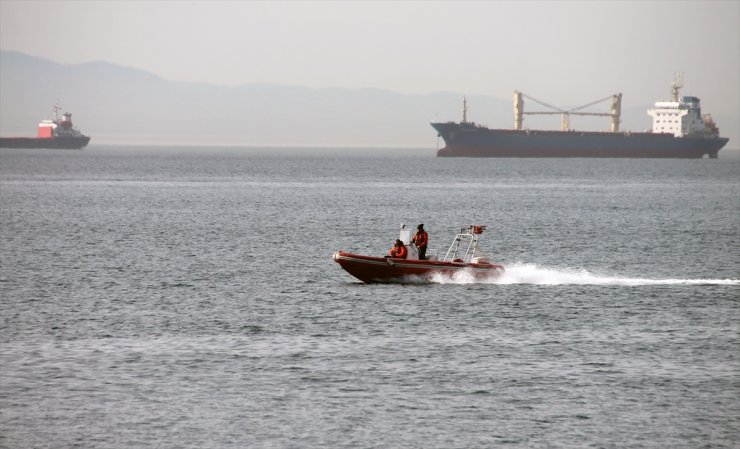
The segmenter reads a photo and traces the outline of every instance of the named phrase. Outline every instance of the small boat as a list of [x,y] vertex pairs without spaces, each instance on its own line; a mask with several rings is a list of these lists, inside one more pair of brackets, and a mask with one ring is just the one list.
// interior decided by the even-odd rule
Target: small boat
[[482,225],[473,225],[461,229],[454,239],[443,259],[439,260],[435,255],[428,254],[426,260],[419,260],[415,246],[411,244],[411,230],[402,225],[399,238],[407,248],[407,257],[403,259],[388,256],[380,257],[355,254],[343,251],[336,251],[332,257],[343,269],[356,278],[366,283],[421,283],[452,278],[459,275],[468,276],[480,281],[497,277],[504,273],[505,269],[502,265],[491,263],[490,259],[479,252],[478,245],[480,237],[487,227]]

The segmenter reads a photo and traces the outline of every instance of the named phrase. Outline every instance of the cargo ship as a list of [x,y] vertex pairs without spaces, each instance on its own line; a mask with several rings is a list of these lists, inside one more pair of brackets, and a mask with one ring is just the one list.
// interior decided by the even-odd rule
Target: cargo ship
[[[683,78],[679,75],[671,85],[672,101],[658,101],[646,112],[654,118],[652,131],[640,132],[619,132],[622,94],[617,94],[579,107],[566,110],[552,106],[517,91],[514,92],[514,129],[491,129],[467,120],[467,100],[463,98],[463,116],[461,122],[434,122],[430,124],[445,142],[445,146],[437,151],[437,157],[588,157],[623,158],[702,158],[706,155],[710,158],[716,158],[719,151],[730,139],[719,136],[719,130],[709,114],[702,115],[699,98],[690,96],[679,97],[679,91],[683,86]],[[570,130],[569,115],[611,116],[611,127],[609,131],[600,132]],[[561,130],[529,130],[522,127],[524,116],[532,114],[558,114],[562,116]],[[581,112],[581,110],[611,98],[611,109],[609,113]],[[551,109],[543,112],[524,112],[524,97]]]
[[82,149],[89,143],[90,137],[84,135],[77,129],[73,126],[71,113],[66,112],[59,118],[60,107],[57,105],[53,107],[54,116],[54,120],[43,120],[38,124],[37,133],[37,137],[0,137],[0,148],[23,148],[46,149]]

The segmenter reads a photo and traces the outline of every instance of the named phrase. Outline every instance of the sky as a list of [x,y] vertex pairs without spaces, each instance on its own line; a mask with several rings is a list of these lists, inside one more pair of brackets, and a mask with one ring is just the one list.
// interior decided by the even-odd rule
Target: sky
[[142,69],[171,80],[230,85],[269,83],[314,87],[377,88],[415,95],[445,91],[510,99],[513,89],[562,107],[584,104],[618,92],[624,93],[623,108],[669,98],[669,85],[677,71],[685,74],[683,94],[699,96],[705,109],[737,115],[740,104],[740,0],[670,1],[453,1],[368,1],[267,1],[66,1],[0,0],[0,47],[66,63],[101,61]]

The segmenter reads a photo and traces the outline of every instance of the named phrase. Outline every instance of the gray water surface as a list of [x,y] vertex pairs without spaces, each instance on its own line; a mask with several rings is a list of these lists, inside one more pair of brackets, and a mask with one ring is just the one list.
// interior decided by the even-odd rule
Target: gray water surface
[[[120,147],[93,146],[84,151],[0,150],[0,446],[11,448],[97,447],[300,448],[308,447],[733,448],[740,446],[740,162],[710,160],[490,159],[436,159],[430,151]],[[463,277],[422,285],[364,285],[346,273],[330,258],[335,249],[382,256],[396,239],[400,222],[412,226],[424,222],[433,249],[446,250],[457,229],[473,223],[489,225],[481,246],[508,269],[504,277],[479,284]]]

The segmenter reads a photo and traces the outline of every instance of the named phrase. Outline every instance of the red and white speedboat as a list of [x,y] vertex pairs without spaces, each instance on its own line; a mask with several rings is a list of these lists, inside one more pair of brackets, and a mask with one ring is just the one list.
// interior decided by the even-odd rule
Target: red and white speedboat
[[400,239],[408,249],[407,258],[380,257],[355,254],[343,251],[336,251],[332,258],[349,274],[366,283],[413,283],[447,279],[452,279],[456,276],[471,276],[478,281],[498,277],[506,271],[502,265],[491,263],[490,259],[478,252],[478,241],[486,226],[474,225],[461,229],[454,239],[443,259],[439,260],[435,255],[430,255],[428,251],[426,260],[419,260],[417,250],[411,243],[411,230],[402,225]]

